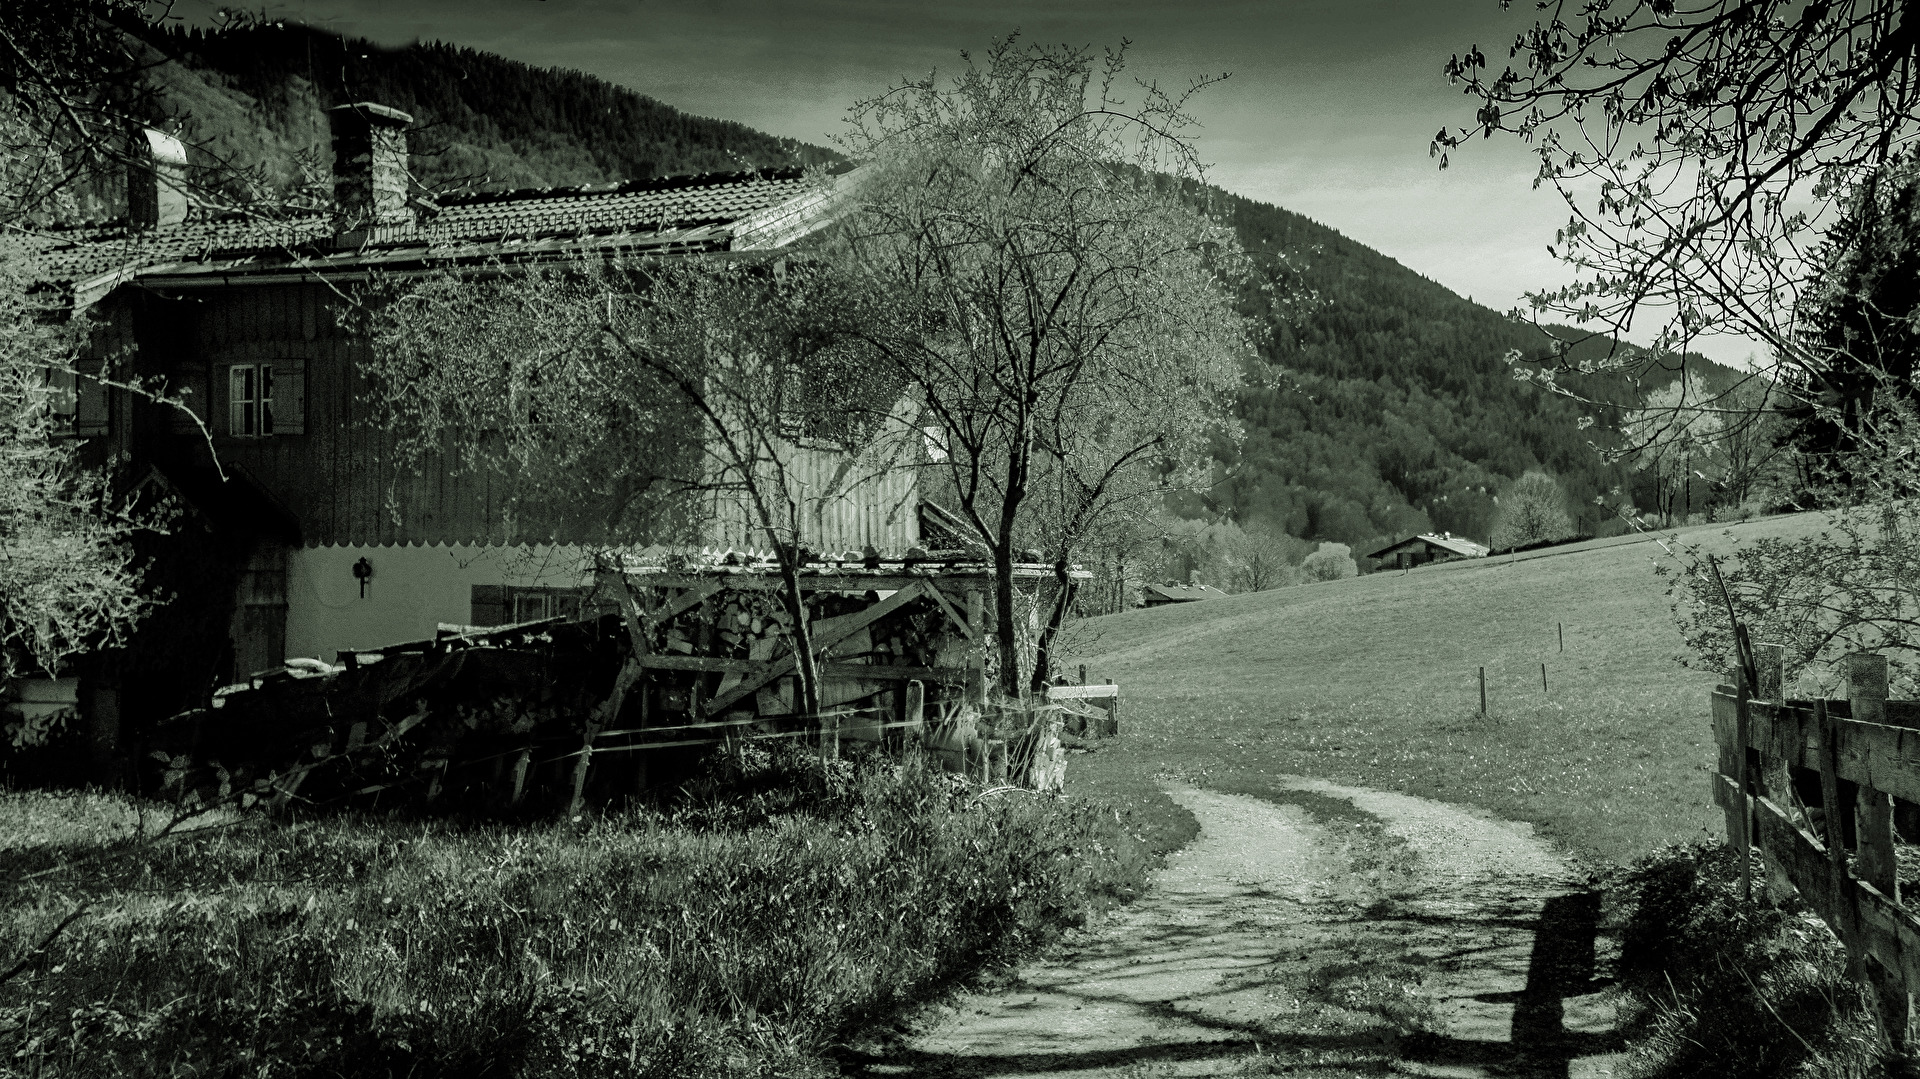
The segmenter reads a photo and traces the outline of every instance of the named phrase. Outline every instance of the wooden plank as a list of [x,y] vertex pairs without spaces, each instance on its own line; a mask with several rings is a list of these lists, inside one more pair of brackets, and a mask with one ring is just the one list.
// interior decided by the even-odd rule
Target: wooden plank
[[[1749,688],[1743,676],[1736,698],[1736,739],[1734,745],[1735,771],[1734,776],[1739,796],[1729,822],[1737,826],[1730,833],[1730,839],[1734,837],[1739,857],[1743,899],[1750,902],[1752,897],[1751,852],[1751,809],[1748,798],[1752,788],[1748,771],[1750,718],[1749,713]],[[1889,811],[1888,823],[1890,837],[1891,819]]]
[[[1920,802],[1920,729],[1835,719],[1836,762],[1839,778],[1893,795],[1907,801]],[[1776,708],[1766,702],[1752,702],[1748,746],[1782,764],[1814,770],[1819,768],[1819,739],[1817,722],[1804,708],[1792,705]],[[1731,742],[1736,736],[1733,698],[1716,692],[1713,699],[1715,733]]]
[[[947,668],[836,663],[827,662],[816,665],[822,679],[853,679],[877,681],[920,681],[957,685],[964,684],[967,674],[966,668]],[[747,660],[675,655],[648,655],[642,659],[642,665],[653,669],[750,674],[763,671],[782,661],[777,659]]]
[[1068,699],[1094,699],[1117,698],[1119,694],[1117,685],[1107,684],[1103,685],[1074,685],[1048,687],[1048,697],[1055,700]]
[[[1765,799],[1755,799],[1756,837],[1764,856],[1781,867],[1804,899],[1838,934],[1846,922],[1836,902],[1844,897],[1850,898],[1845,891],[1838,892],[1832,887],[1831,863],[1826,850],[1811,834],[1793,824],[1782,809]],[[1728,777],[1717,777],[1723,799],[1738,796]]]
[[[927,583],[918,580],[908,587],[899,590],[886,599],[842,620],[831,633],[815,636],[811,643],[814,655],[818,656],[834,644],[923,596]],[[777,678],[792,672],[797,666],[797,656],[789,654],[747,677],[725,694],[715,698],[710,707],[715,711],[723,711],[736,701]]]
[[935,586],[929,591],[951,623],[961,630],[962,634],[970,640],[979,641],[980,635],[975,625],[971,624],[939,587]]
[[1817,757],[1820,773],[1824,819],[1823,837],[1830,869],[1828,890],[1830,907],[1841,922],[1835,929],[1851,955],[1857,954],[1856,917],[1852,899],[1851,878],[1847,871],[1837,761],[1837,730],[1839,721],[1830,715],[1825,700],[1816,703],[1816,717],[1820,744]]

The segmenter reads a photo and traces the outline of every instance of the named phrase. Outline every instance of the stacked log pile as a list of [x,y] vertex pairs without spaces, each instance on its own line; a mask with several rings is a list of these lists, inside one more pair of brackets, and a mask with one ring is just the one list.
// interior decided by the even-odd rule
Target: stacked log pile
[[[769,561],[731,553],[691,564],[622,568],[601,586],[624,610],[579,621],[442,632],[437,638],[341,655],[338,665],[308,660],[217,697],[215,706],[175,718],[155,745],[155,769],[162,784],[190,798],[214,799],[236,792],[274,802],[488,812],[576,812],[585,801],[606,802],[679,779],[714,746],[740,739],[803,739],[834,755],[845,740],[896,751],[923,746],[948,768],[987,783],[1059,790],[1063,782],[1062,724],[1072,710],[1047,701],[995,705],[988,702],[987,567],[953,560],[815,559],[801,584],[819,679],[820,712],[804,715],[797,705],[794,617],[781,600],[781,578]],[[1019,567],[1037,582],[1053,575],[1052,566]]]

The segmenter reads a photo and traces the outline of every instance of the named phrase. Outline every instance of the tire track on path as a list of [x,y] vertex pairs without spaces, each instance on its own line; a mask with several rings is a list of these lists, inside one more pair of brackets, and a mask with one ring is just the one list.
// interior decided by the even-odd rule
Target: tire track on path
[[[1564,861],[1522,824],[1411,796],[1298,778],[1283,785],[1300,793],[1300,805],[1167,784],[1168,793],[1198,819],[1202,833],[1170,858],[1144,896],[1020,968],[1004,988],[962,996],[920,1017],[915,1033],[846,1062],[850,1076],[1111,1077],[1248,1075],[1605,1076],[1617,1063],[1610,1005],[1595,977],[1605,961],[1593,937],[1598,902]],[[1329,816],[1324,799],[1338,799],[1360,812]]]

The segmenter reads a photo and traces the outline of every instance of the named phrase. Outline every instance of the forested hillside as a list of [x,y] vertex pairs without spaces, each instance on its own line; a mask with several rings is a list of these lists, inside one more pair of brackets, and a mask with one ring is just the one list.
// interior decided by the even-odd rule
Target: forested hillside
[[392,49],[293,23],[263,22],[218,32],[175,28],[152,30],[148,42],[172,63],[156,63],[152,76],[170,110],[190,118],[196,142],[231,160],[260,165],[275,184],[293,183],[302,167],[324,166],[328,153],[325,108],[352,101],[375,101],[412,113],[418,124],[410,133],[413,177],[428,188],[551,186],[691,173],[822,163],[836,159],[830,150],[759,132],[741,124],[692,116],[635,92],[579,72],[535,67],[485,52],[439,43],[419,43]]
[[[1180,509],[1261,524],[1301,538],[1363,543],[1431,528],[1486,538],[1500,488],[1527,469],[1544,469],[1560,479],[1583,532],[1600,522],[1592,497],[1634,479],[1603,461],[1590,442],[1608,443],[1619,416],[1601,409],[1591,430],[1578,426],[1585,408],[1514,379],[1502,358],[1512,349],[1538,355],[1546,339],[1320,224],[1283,209],[1220,192],[1217,201],[1257,260],[1313,299],[1271,311],[1257,295],[1248,310],[1271,330],[1262,345],[1268,372],[1256,372],[1237,406],[1246,439],[1219,448],[1218,482],[1211,494]],[[418,121],[410,136],[415,176],[427,187],[563,185],[659,175],[832,161],[832,151],[689,114],[579,72],[536,68],[491,54],[435,43],[388,49],[296,24],[261,23],[221,32],[155,30],[149,44],[170,59],[152,68],[161,98],[210,152],[254,167],[264,183],[283,187],[324,174],[327,154],[325,107],[351,100],[373,100],[411,112]],[[1644,390],[1619,380],[1583,389],[1607,400],[1636,403]]]
[[[1591,444],[1613,445],[1617,409],[1592,410],[1514,378],[1503,358],[1514,349],[1534,358],[1546,354],[1548,342],[1541,332],[1469,301],[1381,254],[1288,210],[1225,194],[1226,209],[1248,251],[1270,266],[1282,254],[1292,263],[1292,278],[1315,298],[1286,318],[1271,318],[1265,359],[1286,376],[1253,381],[1238,405],[1247,436],[1238,450],[1223,449],[1223,481],[1215,491],[1216,507],[1246,522],[1262,520],[1297,537],[1358,542],[1433,528],[1486,538],[1500,485],[1532,468],[1557,475],[1572,502],[1590,508],[1584,526],[1595,525],[1592,498],[1629,479],[1618,467],[1606,464]],[[1641,391],[1618,376],[1576,387],[1596,399],[1637,404]],[[1598,357],[1607,343],[1593,340],[1583,348]],[[1593,413],[1596,426],[1582,431],[1579,419]]]

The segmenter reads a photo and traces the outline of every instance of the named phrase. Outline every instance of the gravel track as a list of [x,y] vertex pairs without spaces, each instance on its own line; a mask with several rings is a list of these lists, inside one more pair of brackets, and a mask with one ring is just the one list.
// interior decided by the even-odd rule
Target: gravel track
[[[1298,778],[1284,784],[1303,795],[1298,805],[1169,784],[1166,790],[1200,822],[1200,837],[1170,858],[1144,896],[1023,967],[1001,989],[965,995],[921,1016],[912,1035],[847,1060],[852,1075],[1099,1077],[1252,1075],[1609,1076],[1619,1061],[1609,999],[1596,979],[1607,958],[1593,935],[1599,904],[1570,866],[1526,826],[1428,799]],[[1339,799],[1361,812],[1315,816],[1325,799]]]

